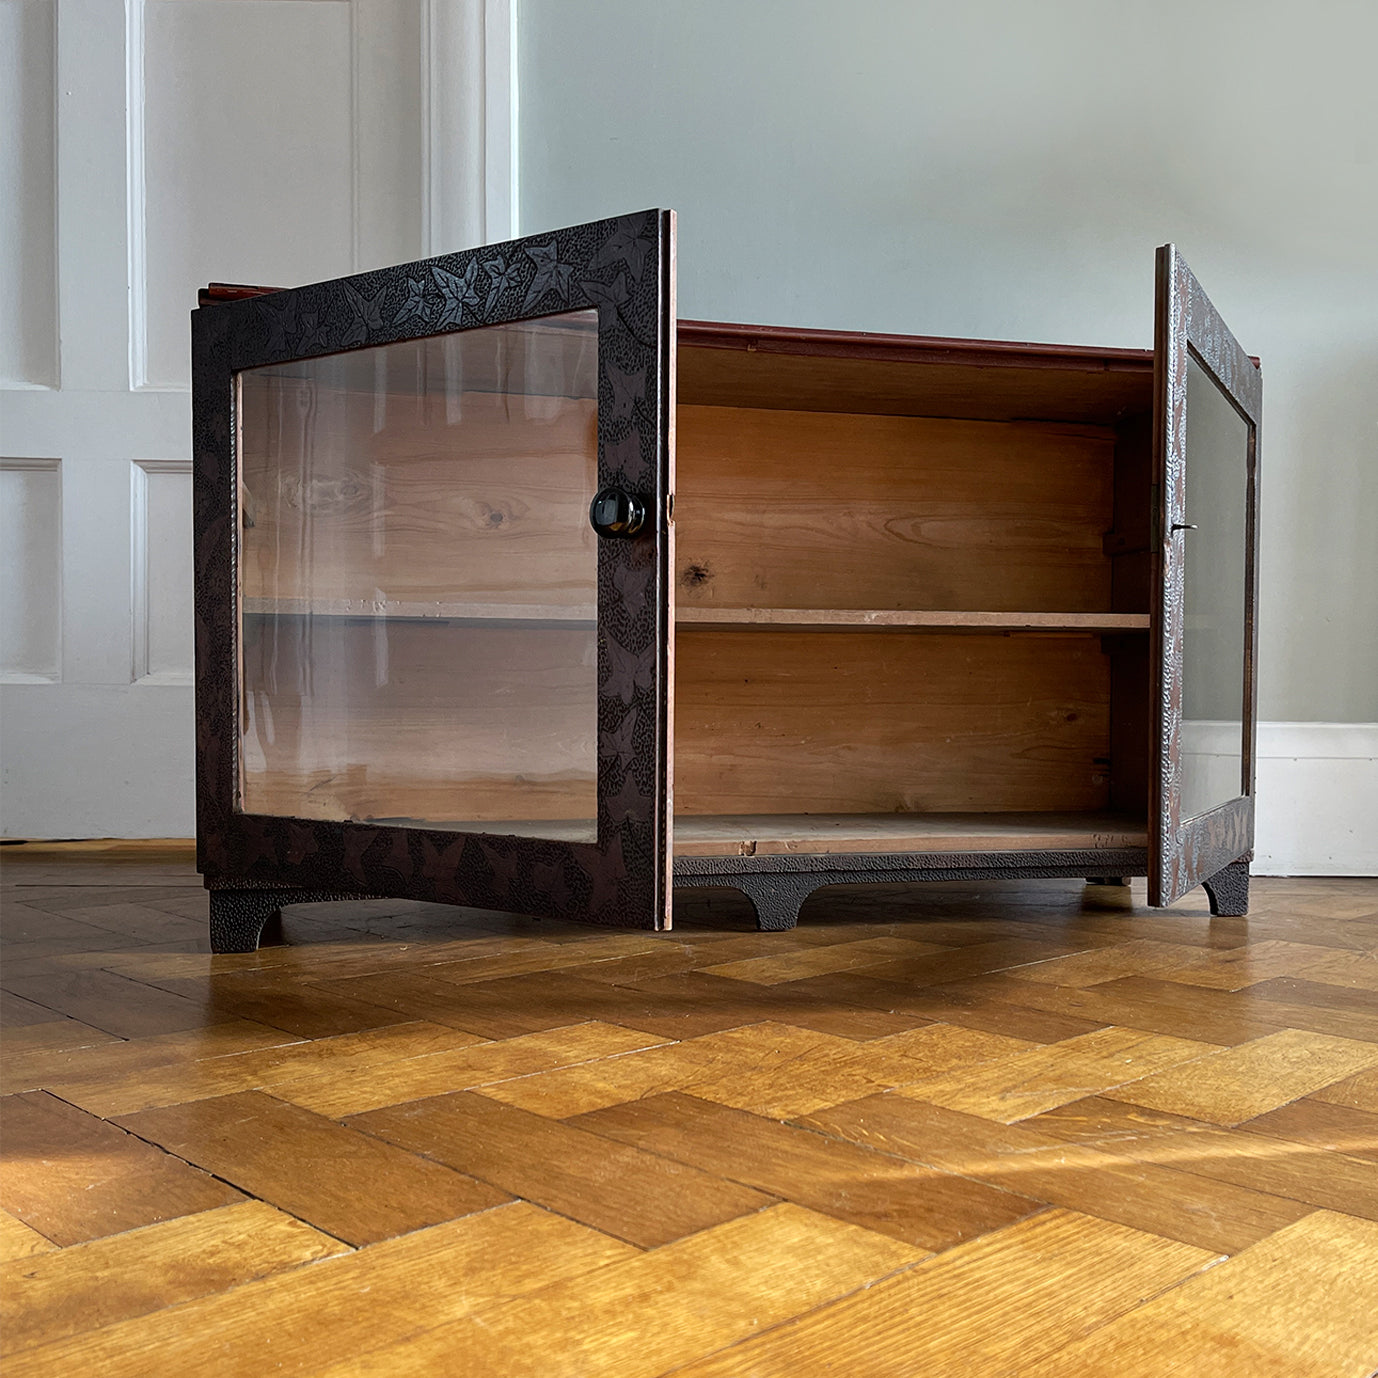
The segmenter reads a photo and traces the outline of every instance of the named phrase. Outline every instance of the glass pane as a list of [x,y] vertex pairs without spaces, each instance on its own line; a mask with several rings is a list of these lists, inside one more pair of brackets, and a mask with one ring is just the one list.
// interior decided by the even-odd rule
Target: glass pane
[[1246,541],[1249,425],[1194,357],[1188,356],[1185,521],[1198,527],[1178,534],[1185,560],[1185,613],[1181,779],[1181,819],[1192,818],[1242,795],[1244,742]]
[[246,812],[596,841],[596,539],[586,515],[596,488],[597,313],[590,310],[244,371],[240,375],[242,699],[240,806]]

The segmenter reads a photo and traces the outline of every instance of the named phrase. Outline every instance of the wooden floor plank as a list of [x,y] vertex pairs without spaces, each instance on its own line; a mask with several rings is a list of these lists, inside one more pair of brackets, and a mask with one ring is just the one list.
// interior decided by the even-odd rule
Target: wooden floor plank
[[6,990],[106,1032],[124,1038],[193,1029],[232,1017],[232,1013],[211,1002],[208,992],[199,993],[197,999],[175,994],[100,969],[40,976],[4,976]]
[[823,945],[701,966],[707,974],[765,985],[774,985],[891,960],[920,957],[951,950],[945,946],[900,938],[885,937]]
[[308,1262],[347,1252],[346,1246],[260,1201],[246,1201],[78,1245],[45,1256],[0,1266],[0,1354],[7,1355],[205,1296]]
[[797,1378],[801,1375],[844,1373],[850,1378],[894,1378],[901,1374],[922,1374],[926,1378],[976,1378],[980,1375],[1023,1374],[1036,1359],[1130,1311],[1140,1302],[1199,1272],[1214,1256],[1206,1251],[1065,1211],[1051,1211],[939,1255],[914,1268],[679,1371],[678,1378]]
[[415,1022],[308,1040],[297,1040],[291,1035],[280,1036],[288,1041],[243,1052],[206,1057],[173,1059],[147,1068],[76,1078],[66,1074],[53,1077],[46,1084],[68,1100],[108,1119],[147,1109],[251,1089],[274,1088],[280,1083],[349,1076],[368,1069],[383,1068],[411,1058],[464,1048],[478,1041],[476,1036],[438,1025]]
[[1365,1158],[1378,1162],[1378,1114],[1322,1101],[1304,1098],[1241,1124],[1243,1130],[1329,1150],[1352,1157]]
[[226,1291],[15,1355],[6,1365],[6,1378],[53,1378],[57,1375],[100,1374],[102,1378],[148,1378],[149,1374],[195,1375],[199,1378],[298,1378],[565,1278],[578,1278],[634,1253],[629,1246],[524,1203],[515,1203]]
[[379,1138],[434,1159],[640,1247],[651,1248],[769,1205],[771,1197],[685,1166],[465,1091],[375,1111],[349,1119],[348,1124]]
[[1020,1367],[1024,1378],[1113,1378],[1136,1372],[1189,1375],[1226,1372],[1258,1378],[1367,1378],[1378,1362],[1378,1319],[1373,1302],[1378,1295],[1378,1223],[1318,1211],[1234,1257],[1076,1340],[1043,1361]]
[[1201,949],[1183,944],[1145,939],[1139,939],[1013,968],[1009,974],[1017,979],[1070,988],[1086,988],[1132,974],[1159,974],[1181,968],[1192,962],[1204,959]]
[[5,1130],[0,1148],[0,1206],[59,1245],[74,1244],[241,1200],[239,1191],[152,1145],[43,1091],[6,1097],[0,1105]]
[[1221,1050],[1217,1045],[1112,1027],[973,1066],[949,1070],[900,1089],[900,1094],[1009,1124],[1096,1092],[1118,1086]]
[[1027,1128],[1134,1159],[1310,1205],[1378,1220],[1378,1176],[1369,1160],[1238,1129],[1221,1129],[1213,1124],[1104,1098],[1089,1098],[1027,1121]]
[[17,1057],[29,1057],[78,1049],[88,1049],[103,1044],[120,1042],[119,1037],[84,1024],[77,1020],[56,1016],[55,1012],[43,1010],[45,1018],[37,1022],[6,1027],[3,1034],[6,1070]]
[[1224,1125],[1234,1125],[1378,1064],[1378,1046],[1290,1028],[1252,1042],[1204,1056],[1105,1092],[1106,1097]]
[[163,1068],[193,1061],[301,1043],[294,1035],[249,1021],[231,1020],[190,1030],[126,1040],[111,1038],[102,1045],[49,1051],[13,1052],[6,1041],[7,1054],[0,1081],[7,1092],[94,1084],[98,1086],[139,1077]]
[[57,1245],[4,1209],[0,1207],[0,1264],[27,1259],[34,1255],[57,1249]]
[[1322,946],[1276,940],[1264,940],[1249,945],[1202,956],[1180,968],[1161,969],[1154,974],[1175,982],[1229,991],[1236,991],[1277,977],[1297,975],[1334,956],[1333,950]]
[[1086,1147],[1065,1143],[1021,1126],[1008,1126],[894,1095],[883,1094],[803,1118],[801,1125],[1073,1210],[1219,1253],[1236,1252],[1306,1213],[1299,1202]]
[[664,1041],[655,1036],[598,1021],[564,1027],[386,1064],[283,1081],[273,1087],[275,1096],[336,1119],[410,1101],[525,1077],[549,1069],[574,1065],[656,1046]]
[[123,1127],[352,1245],[371,1243],[488,1208],[510,1198],[494,1187],[260,1092],[250,1091],[140,1112],[118,1119]]
[[676,1369],[705,1351],[731,1345],[797,1313],[876,1282],[924,1256],[915,1248],[786,1203],[602,1269],[588,1278],[554,1284],[531,1296],[440,1328],[388,1350],[380,1350],[326,1370],[329,1378],[455,1374],[458,1355],[466,1378],[517,1378],[521,1375],[577,1374],[581,1378],[651,1378]]
[[1311,1094],[1311,1099],[1320,1100],[1339,1105],[1344,1105],[1378,1114],[1378,1066],[1346,1078]]
[[1043,1210],[1042,1202],[877,1153],[873,1150],[682,1094],[670,1093],[586,1114],[571,1122],[575,1126],[693,1166],[834,1217],[936,1251]]

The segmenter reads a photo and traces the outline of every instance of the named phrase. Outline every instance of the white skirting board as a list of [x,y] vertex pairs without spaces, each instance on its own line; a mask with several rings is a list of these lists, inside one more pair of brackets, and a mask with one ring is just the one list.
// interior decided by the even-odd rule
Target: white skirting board
[[[1378,875],[1378,723],[1261,722],[1258,729],[1256,775],[1257,810],[1254,873],[1260,875]],[[1198,722],[1184,724],[1184,749],[1210,775],[1220,772],[1221,783],[1235,771],[1229,752],[1239,728],[1222,723]]]

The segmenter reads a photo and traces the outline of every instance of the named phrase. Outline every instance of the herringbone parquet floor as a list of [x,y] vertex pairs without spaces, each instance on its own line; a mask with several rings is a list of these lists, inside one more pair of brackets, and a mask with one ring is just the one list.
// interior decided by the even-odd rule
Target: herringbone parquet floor
[[1050,1375],[1369,1375],[1378,1360],[1378,881],[1257,881],[1249,919],[1211,919],[1199,892],[1165,913],[1143,907],[1143,893],[1051,881],[821,893],[795,933],[758,934],[730,895],[691,896],[668,935],[603,933],[481,912],[372,901],[290,910],[282,944],[233,958],[207,954],[204,896],[185,853],[4,849],[4,1067],[0,1341],[6,1376],[408,1375],[750,1378]]

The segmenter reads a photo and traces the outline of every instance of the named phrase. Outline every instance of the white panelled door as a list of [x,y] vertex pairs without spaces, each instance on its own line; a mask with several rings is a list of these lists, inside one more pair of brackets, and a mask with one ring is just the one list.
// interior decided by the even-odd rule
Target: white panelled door
[[[510,156],[510,121],[489,119],[506,143],[485,147],[482,122],[486,54],[489,104],[510,113],[510,11],[506,0],[0,0],[0,573],[0,832],[9,837],[189,836],[194,831],[188,314],[207,280],[294,285],[463,246],[473,228],[503,238],[505,206],[484,218],[482,178],[465,206],[440,171]],[[446,117],[476,107],[478,124]]]

